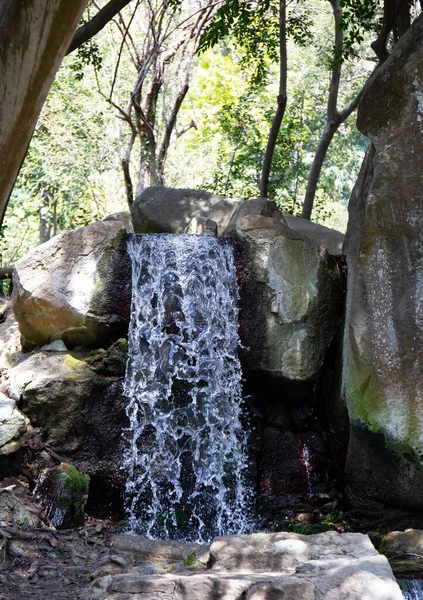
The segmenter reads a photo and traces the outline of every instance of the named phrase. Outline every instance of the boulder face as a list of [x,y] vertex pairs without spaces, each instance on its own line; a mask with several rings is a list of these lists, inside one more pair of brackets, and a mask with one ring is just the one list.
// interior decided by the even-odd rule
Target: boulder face
[[183,189],[175,189],[158,186],[148,188],[141,194],[136,197],[132,207],[132,219],[135,233],[183,233],[194,217],[205,217],[217,222],[219,235],[225,230],[233,212],[241,201],[217,196],[203,190]]
[[118,350],[113,346],[109,351],[85,352],[51,352],[39,351],[22,357],[16,366],[9,370],[5,388],[9,397],[15,399],[40,434],[30,442],[33,452],[45,451],[56,460],[70,463],[91,477],[94,493],[96,484],[107,481],[110,486],[122,486],[124,478],[121,468],[123,452],[122,430],[127,426],[126,403],[122,389],[124,369],[124,361],[119,369]]
[[0,370],[6,370],[12,366],[19,356],[21,352],[20,334],[18,324],[14,316],[10,301],[5,301],[3,304],[0,297]]
[[30,424],[29,419],[19,411],[16,407],[15,401],[0,391],[0,455],[13,453],[27,440],[32,431]]
[[260,197],[239,203],[232,215],[228,225],[223,234],[226,235],[236,230],[238,220],[248,215],[258,215],[277,219],[286,224],[285,218],[283,214],[275,203],[264,198]]
[[282,220],[256,215],[249,215],[238,220],[236,234],[240,243],[240,329],[241,343],[248,349],[244,354],[244,368],[248,371],[299,382],[312,381],[318,377],[327,351],[336,333],[342,314],[342,284],[340,270],[334,258],[322,247],[303,235],[288,228]]
[[340,232],[302,218],[294,216],[288,213],[283,213],[287,225],[291,229],[313,240],[319,245],[324,246],[328,253],[334,256],[343,256],[343,251],[344,235]]
[[54,340],[61,339],[70,347],[81,345],[93,347],[101,347],[126,334],[129,322],[131,291],[130,261],[126,251],[125,229],[122,221],[112,221],[93,223],[74,231],[65,231],[44,244],[37,247],[16,263],[14,276],[13,307],[20,330],[26,341],[37,346],[41,346]]
[[350,216],[347,236],[348,290],[345,334],[343,387],[351,423],[351,435],[347,463],[347,481],[356,497],[367,497],[410,508],[423,508],[423,389],[422,385],[423,359],[423,171],[421,167],[423,152],[423,21],[421,16],[401,39],[386,62],[377,70],[368,83],[360,107],[358,119],[359,129],[369,137],[372,143],[350,202]]

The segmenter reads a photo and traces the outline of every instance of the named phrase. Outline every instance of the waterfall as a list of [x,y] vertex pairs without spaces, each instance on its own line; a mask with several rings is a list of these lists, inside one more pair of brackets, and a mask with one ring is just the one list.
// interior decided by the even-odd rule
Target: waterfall
[[130,421],[124,467],[127,473],[126,500],[130,528],[151,537],[170,537],[187,540],[206,541],[217,535],[248,532],[250,499],[245,479],[247,469],[246,436],[240,423],[241,403],[241,370],[237,354],[239,344],[237,312],[237,286],[231,245],[224,239],[206,236],[156,234],[131,237],[127,247],[132,260],[133,284],[128,362],[124,392],[128,398],[127,413]]
[[419,600],[423,599],[423,580],[407,580],[398,580],[404,599],[405,600]]

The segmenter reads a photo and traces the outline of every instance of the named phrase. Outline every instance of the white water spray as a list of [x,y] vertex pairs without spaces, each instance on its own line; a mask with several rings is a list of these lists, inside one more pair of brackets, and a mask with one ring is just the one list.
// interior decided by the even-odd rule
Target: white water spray
[[402,593],[405,600],[421,600],[423,597],[423,580],[400,580],[399,582]]
[[249,530],[249,493],[245,483],[247,464],[245,448],[246,438],[239,419],[241,408],[241,370],[237,354],[239,344],[237,310],[237,286],[231,246],[223,239],[206,236],[174,235],[131,236],[128,247],[132,262],[133,291],[129,337],[129,353],[125,389],[129,402],[127,409],[130,425],[124,467],[127,472],[126,496],[130,527],[151,537],[169,537],[205,541],[216,535],[243,533]]

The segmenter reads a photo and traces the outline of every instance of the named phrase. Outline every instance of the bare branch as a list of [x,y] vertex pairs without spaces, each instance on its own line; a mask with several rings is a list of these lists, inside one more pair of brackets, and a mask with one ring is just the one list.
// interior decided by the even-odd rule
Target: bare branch
[[123,48],[125,44],[127,34],[130,26],[134,18],[137,9],[140,3],[140,0],[137,0],[137,2],[134,10],[129,21],[128,25],[125,30],[122,40],[120,48],[118,54],[118,58],[116,64],[113,78],[109,96],[112,97],[114,89],[115,83],[116,85],[117,74],[121,59]]

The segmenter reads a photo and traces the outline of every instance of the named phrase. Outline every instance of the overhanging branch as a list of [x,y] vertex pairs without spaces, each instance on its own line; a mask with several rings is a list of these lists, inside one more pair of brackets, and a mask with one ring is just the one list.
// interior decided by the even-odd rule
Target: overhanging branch
[[93,37],[107,25],[121,10],[131,2],[131,0],[110,0],[92,19],[77,29],[71,44],[67,52],[68,55]]

